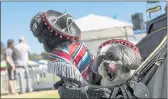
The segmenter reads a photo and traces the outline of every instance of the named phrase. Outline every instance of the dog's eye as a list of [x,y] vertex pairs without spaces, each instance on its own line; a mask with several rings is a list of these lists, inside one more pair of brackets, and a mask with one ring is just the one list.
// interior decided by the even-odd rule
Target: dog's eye
[[108,66],[109,64],[105,62],[104,61],[104,66]]

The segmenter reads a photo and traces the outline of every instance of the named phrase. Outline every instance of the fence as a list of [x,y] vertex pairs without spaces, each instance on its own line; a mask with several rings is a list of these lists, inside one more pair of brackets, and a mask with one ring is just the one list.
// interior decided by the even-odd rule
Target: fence
[[[49,74],[47,71],[47,65],[35,65],[33,66],[29,66],[30,77],[31,77],[32,82],[32,86],[34,91],[37,90],[53,89],[53,84],[60,79],[55,75]],[[8,93],[8,75],[7,71],[1,71],[1,94]],[[15,86],[16,90],[19,90],[20,89],[18,80],[15,81]]]
[[8,80],[7,71],[1,71],[1,94],[8,93]]

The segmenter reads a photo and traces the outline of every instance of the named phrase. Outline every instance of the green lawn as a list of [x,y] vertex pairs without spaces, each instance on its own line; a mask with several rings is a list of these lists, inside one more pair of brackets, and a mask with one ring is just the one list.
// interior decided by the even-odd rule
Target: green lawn
[[30,93],[20,94],[15,96],[5,95],[1,96],[1,98],[59,98],[59,94],[58,94],[57,90],[51,90],[47,91],[41,91]]

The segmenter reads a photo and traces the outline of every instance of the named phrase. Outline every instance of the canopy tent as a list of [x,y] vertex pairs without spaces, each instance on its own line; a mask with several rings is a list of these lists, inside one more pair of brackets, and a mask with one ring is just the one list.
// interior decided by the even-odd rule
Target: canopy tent
[[46,60],[39,60],[38,62],[41,64],[46,64],[44,65],[48,64],[48,61]]
[[[100,44],[109,39],[115,38],[126,39],[127,39],[126,36],[128,37],[128,41],[130,38],[132,42],[135,43],[137,43],[134,41],[136,41],[134,36],[133,33],[133,25],[129,23],[117,20],[109,17],[96,15],[92,14],[89,15],[75,20],[75,22],[79,27],[80,28],[82,33],[81,34],[81,38],[85,43],[88,48],[89,50],[90,48],[91,53],[95,54],[97,49]],[[94,44],[94,48],[93,46]]]
[[75,23],[78,25],[82,32],[89,31],[98,30],[110,28],[123,27],[125,26],[132,27],[132,24],[125,22],[120,21],[109,17],[96,15],[92,14],[89,15],[76,20]]
[[81,18],[80,18],[74,21],[78,25],[82,32],[81,37],[82,35],[82,40],[86,41],[91,40],[101,39],[115,37],[125,37],[127,32],[128,37],[133,35],[133,25],[129,23],[117,20],[109,17],[96,15],[92,14],[89,15]]
[[39,63],[29,60],[28,63],[29,66],[39,65]]
[[[30,66],[39,65],[38,63],[30,60],[28,62],[29,67]],[[1,68],[3,68],[7,67],[6,61],[1,61]]]

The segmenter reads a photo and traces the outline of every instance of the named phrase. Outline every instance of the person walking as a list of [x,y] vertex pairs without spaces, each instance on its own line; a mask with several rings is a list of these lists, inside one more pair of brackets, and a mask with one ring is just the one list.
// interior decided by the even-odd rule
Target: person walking
[[5,51],[5,59],[7,66],[8,73],[9,85],[9,90],[10,94],[15,95],[16,93],[14,85],[14,80],[16,80],[16,70],[15,65],[13,59],[13,55],[14,41],[11,39],[10,38],[7,42],[7,49]]
[[[20,93],[22,94],[26,92],[26,91],[31,92],[33,91],[32,87],[31,80],[29,72],[28,62],[29,58],[30,48],[29,46],[25,44],[24,37],[20,37],[19,40],[19,44],[15,46],[15,48],[17,52],[17,56],[15,60],[16,70],[18,74],[19,78],[20,88]],[[25,81],[24,79],[26,76],[26,80],[27,90],[26,89],[24,83],[25,85],[24,81]]]

